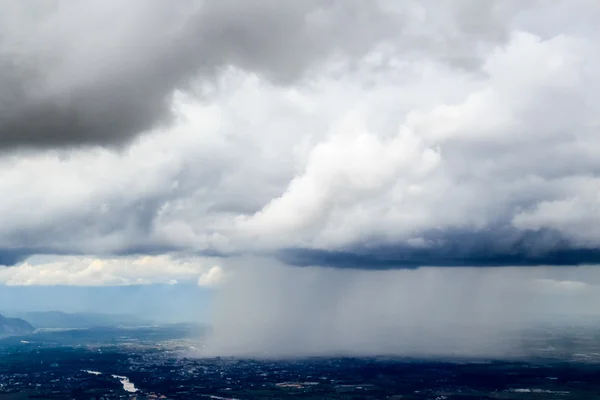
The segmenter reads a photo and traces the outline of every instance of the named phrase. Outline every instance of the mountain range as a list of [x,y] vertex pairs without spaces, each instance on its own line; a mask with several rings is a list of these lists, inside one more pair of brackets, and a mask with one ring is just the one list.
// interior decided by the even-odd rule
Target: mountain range
[[152,322],[141,319],[133,315],[93,313],[81,312],[69,313],[57,311],[30,311],[28,312],[5,312],[7,315],[27,321],[37,328],[61,328],[65,329],[72,328],[80,328],[80,329],[120,325],[131,326],[149,325]]
[[36,329],[30,323],[20,318],[9,318],[4,316],[0,314],[0,337],[10,336],[17,335],[24,335],[32,333]]

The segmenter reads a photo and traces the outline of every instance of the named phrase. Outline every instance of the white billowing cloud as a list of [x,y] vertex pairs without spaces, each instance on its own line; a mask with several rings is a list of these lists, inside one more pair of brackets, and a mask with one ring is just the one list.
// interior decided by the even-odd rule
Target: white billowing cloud
[[[331,220],[331,215],[337,213],[346,214],[343,218],[349,223],[344,226],[344,232],[330,232],[326,229],[321,231],[325,241],[332,241],[333,245],[344,244],[357,239],[357,230],[366,228],[362,219],[352,224],[353,208],[373,196],[379,196],[391,187],[399,193],[417,189],[418,185],[439,163],[439,153],[434,149],[425,147],[419,138],[409,131],[403,129],[394,137],[382,140],[366,130],[361,121],[349,116],[329,139],[316,145],[308,156],[305,172],[291,181],[285,193],[269,202],[263,209],[249,218],[240,221],[240,229],[262,237],[270,235],[276,237],[287,237],[314,225],[319,222]],[[338,237],[341,233],[351,237]]]
[[[586,196],[597,192],[593,183],[599,165],[594,156],[600,148],[600,143],[593,127],[597,118],[588,110],[596,108],[587,98],[587,88],[598,85],[600,81],[591,69],[600,60],[591,43],[580,38],[561,35],[544,40],[530,33],[516,32],[505,46],[490,52],[483,66],[484,77],[472,79],[473,90],[462,90],[463,100],[447,102],[440,97],[441,104],[398,111],[396,122],[399,126],[396,137],[365,130],[353,136],[352,131],[360,128],[342,125],[346,132],[315,145],[307,160],[304,172],[293,179],[280,197],[272,200],[246,222],[260,235],[270,232],[279,239],[288,235],[293,238],[305,229],[305,240],[294,243],[327,248],[351,245],[373,234],[403,240],[428,229],[451,228],[481,229],[494,224],[533,229],[554,228],[583,244],[581,236],[594,237],[594,244],[599,242],[594,228],[576,232],[585,218],[592,226],[596,213],[589,207],[571,207],[580,211],[577,216],[563,212],[553,213],[554,218],[564,218],[576,226],[566,227],[550,220],[537,224],[530,222],[538,207],[545,207],[545,201],[570,201],[571,195]],[[422,89],[430,87],[423,76]],[[408,93],[398,93],[399,102]],[[589,200],[590,205],[598,202],[596,197]],[[440,75],[454,71],[443,70]]]
[[209,287],[213,286],[218,285],[225,279],[225,275],[221,267],[217,266],[212,266],[209,270],[205,272],[199,277],[198,281],[198,285],[202,287]]
[[178,259],[167,256],[151,256],[104,259],[91,257],[64,256],[41,262],[25,262],[12,267],[0,267],[0,284],[15,286],[42,286],[53,285],[98,286],[133,285],[162,283],[173,284],[178,283],[193,282],[198,279],[207,285],[217,285],[223,281],[224,275],[220,267],[208,263],[212,260],[200,258]]

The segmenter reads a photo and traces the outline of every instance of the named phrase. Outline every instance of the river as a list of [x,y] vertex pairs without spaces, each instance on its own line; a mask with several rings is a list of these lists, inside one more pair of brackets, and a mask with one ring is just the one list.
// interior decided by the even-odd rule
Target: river
[[[122,385],[124,390],[131,393],[134,393],[138,391],[134,384],[130,381],[128,377],[124,376],[114,375],[110,375],[114,378],[119,379]],[[84,372],[95,375],[100,375],[103,373],[96,371],[88,370],[84,370]]]

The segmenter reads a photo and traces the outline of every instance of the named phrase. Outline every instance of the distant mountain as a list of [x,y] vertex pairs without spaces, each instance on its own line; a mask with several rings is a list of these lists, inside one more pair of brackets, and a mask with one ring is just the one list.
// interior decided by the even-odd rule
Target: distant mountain
[[0,337],[19,335],[24,335],[32,333],[35,329],[30,323],[22,319],[18,318],[8,318],[0,314]]
[[147,325],[152,323],[149,321],[141,319],[135,316],[114,314],[90,313],[68,313],[56,311],[38,311],[34,312],[25,312],[11,313],[12,316],[21,318],[28,321],[37,328],[84,328],[105,327],[122,325],[131,326]]

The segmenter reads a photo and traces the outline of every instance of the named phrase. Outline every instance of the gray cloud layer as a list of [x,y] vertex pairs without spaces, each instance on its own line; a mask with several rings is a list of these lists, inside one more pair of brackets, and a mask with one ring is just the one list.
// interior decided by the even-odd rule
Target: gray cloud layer
[[[307,70],[332,57],[360,57],[381,41],[391,42],[401,51],[426,48],[451,62],[470,63],[478,56],[469,48],[460,48],[472,42],[467,36],[483,41],[502,39],[506,34],[502,21],[509,7],[492,2],[485,6],[469,1],[452,1],[427,18],[438,18],[437,13],[447,12],[457,19],[449,26],[442,26],[442,42],[435,42],[430,33],[416,31],[412,18],[424,11],[415,4],[399,6],[392,2],[324,1],[311,0],[299,2],[218,0],[205,1],[185,0],[174,4],[164,1],[148,2],[137,0],[131,2],[87,0],[77,2],[48,0],[34,3],[4,0],[0,34],[0,84],[2,88],[0,119],[0,145],[5,149],[17,146],[44,147],[123,143],[155,125],[169,122],[171,97],[175,89],[189,89],[190,81],[200,76],[210,79],[223,68],[233,66],[259,74],[277,83],[291,83],[302,77]],[[398,40],[400,34],[415,40]],[[428,12],[435,10],[431,4],[426,3]]]
[[315,265],[348,268],[389,269],[398,268],[416,268],[422,266],[437,266],[456,267],[465,266],[486,267],[509,266],[546,266],[550,265],[561,266],[600,264],[600,248],[585,247],[573,242],[556,231],[542,229],[533,231],[496,228],[482,231],[462,231],[428,232],[425,236],[428,243],[426,246],[412,246],[403,244],[364,246],[338,251],[306,249],[285,249],[279,252],[279,258],[287,264],[299,266],[310,266]]
[[600,245],[598,104],[600,53],[597,49],[599,5],[592,1],[555,2],[479,1],[302,1],[178,1],[45,1],[30,3],[6,0],[0,18],[0,150],[0,264],[12,264],[37,253],[110,255],[139,253],[254,254],[280,255],[289,264],[368,268],[411,267],[422,265],[520,265],[597,263]]
[[0,116],[0,143],[2,147],[31,146],[41,147],[89,144],[111,144],[124,142],[158,123],[166,123],[170,115],[169,103],[174,89],[188,87],[191,78],[200,75],[211,76],[223,67],[233,65],[262,74],[275,81],[289,82],[298,78],[309,66],[336,51],[359,54],[369,49],[392,24],[381,9],[369,6],[365,15],[356,3],[345,5],[338,16],[339,5],[334,2],[309,1],[289,3],[265,0],[251,2],[227,0],[202,2],[185,0],[177,3],[134,1],[124,4],[118,1],[51,1],[30,3],[3,1],[3,28],[0,32],[0,54],[2,97],[2,110]]

